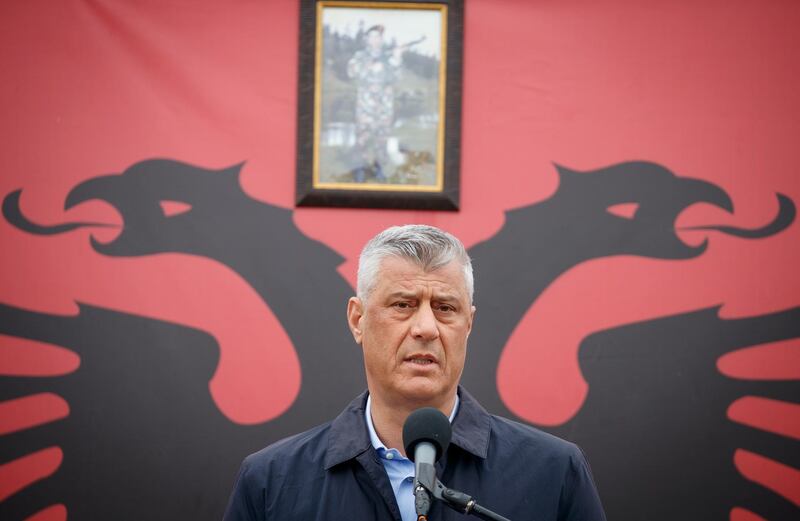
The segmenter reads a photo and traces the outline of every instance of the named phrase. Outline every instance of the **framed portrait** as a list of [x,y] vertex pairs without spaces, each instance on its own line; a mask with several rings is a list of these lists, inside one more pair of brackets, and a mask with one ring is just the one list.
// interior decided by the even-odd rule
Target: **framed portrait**
[[298,96],[297,177],[296,202],[298,206],[326,206],[458,210],[463,28],[463,0],[417,1],[413,2],[387,1],[301,0],[300,54]]

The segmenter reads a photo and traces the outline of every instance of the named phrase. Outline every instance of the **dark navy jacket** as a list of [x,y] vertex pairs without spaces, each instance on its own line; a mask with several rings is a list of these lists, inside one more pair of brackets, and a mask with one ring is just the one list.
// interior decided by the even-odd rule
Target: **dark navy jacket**
[[[389,479],[370,441],[364,415],[367,393],[357,398],[333,421],[275,443],[246,458],[241,467],[224,517],[225,521],[296,520],[402,520]],[[447,486],[473,496],[479,504],[515,521],[601,521],[605,518],[587,462],[577,446],[531,427],[489,414],[463,388],[459,388],[460,405],[453,423],[452,441],[446,455],[437,465],[437,476]],[[437,502],[431,508],[429,520],[478,519],[460,514]]]

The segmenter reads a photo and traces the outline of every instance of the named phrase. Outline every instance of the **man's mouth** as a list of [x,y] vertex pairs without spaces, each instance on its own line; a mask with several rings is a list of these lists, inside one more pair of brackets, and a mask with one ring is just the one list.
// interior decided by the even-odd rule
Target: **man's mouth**
[[405,362],[409,362],[416,365],[425,366],[437,363],[437,361],[435,357],[431,355],[415,354],[404,359]]

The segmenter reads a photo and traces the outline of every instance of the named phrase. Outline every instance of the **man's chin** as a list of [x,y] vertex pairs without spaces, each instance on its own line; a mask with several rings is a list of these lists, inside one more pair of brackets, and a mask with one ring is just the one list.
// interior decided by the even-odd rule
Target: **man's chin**
[[406,383],[398,389],[399,393],[407,403],[415,408],[430,406],[439,408],[444,403],[448,401],[454,391],[441,385],[439,382],[433,382],[427,379],[415,378]]

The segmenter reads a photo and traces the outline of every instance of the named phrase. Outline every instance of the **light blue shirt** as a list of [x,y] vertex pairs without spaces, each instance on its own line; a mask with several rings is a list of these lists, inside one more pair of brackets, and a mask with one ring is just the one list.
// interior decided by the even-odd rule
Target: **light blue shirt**
[[[365,411],[365,417],[371,442],[377,453],[388,475],[403,521],[416,521],[417,519],[414,502],[413,485],[415,470],[415,466],[413,462],[402,455],[398,449],[393,448],[387,449],[377,435],[371,417],[371,397],[368,395]],[[459,406],[459,398],[457,394],[454,406],[448,420],[452,423]]]

